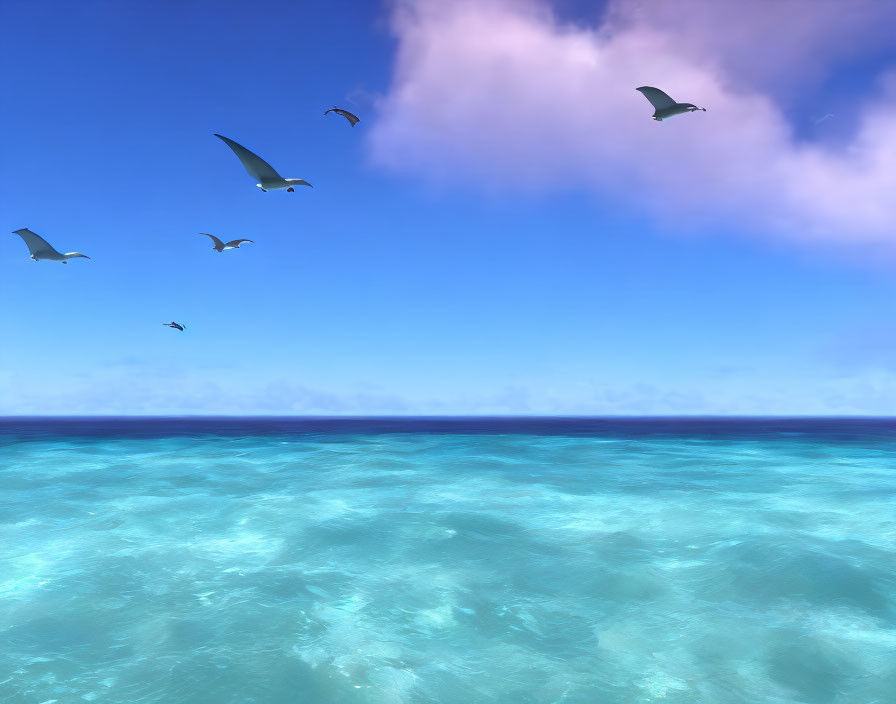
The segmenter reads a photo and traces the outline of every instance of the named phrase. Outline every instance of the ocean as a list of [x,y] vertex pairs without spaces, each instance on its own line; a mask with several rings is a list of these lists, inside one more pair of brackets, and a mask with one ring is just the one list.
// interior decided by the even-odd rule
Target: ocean
[[143,703],[186,704],[311,704],[510,703],[514,704],[757,703],[893,704],[896,700],[896,419],[135,419],[0,419],[0,702],[7,704]]

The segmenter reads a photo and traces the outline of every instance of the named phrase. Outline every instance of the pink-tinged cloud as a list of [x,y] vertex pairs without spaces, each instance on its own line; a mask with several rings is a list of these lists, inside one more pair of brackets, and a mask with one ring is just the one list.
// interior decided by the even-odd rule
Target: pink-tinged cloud
[[[896,5],[874,2],[762,3],[763,15],[750,3],[732,3],[728,26],[719,26],[717,0],[685,0],[680,3],[657,3],[664,10],[654,15],[633,2],[615,2],[602,22],[591,28],[562,24],[547,5],[535,0],[411,0],[397,4],[392,21],[398,42],[392,86],[380,105],[380,117],[371,134],[372,157],[382,166],[442,183],[463,183],[491,190],[527,193],[586,187],[665,217],[736,224],[806,240],[889,245],[896,242],[896,73],[881,77],[873,95],[855,109],[860,112],[855,134],[845,143],[834,145],[798,141],[774,95],[829,46],[828,60],[857,55],[863,44],[880,43],[883,23],[896,18]],[[644,85],[658,86],[678,100],[708,107],[708,112],[682,115],[658,124],[650,119],[652,108],[634,88]],[[810,18],[796,31],[785,21],[798,7]],[[758,57],[754,66],[744,59],[752,49]]]
[[613,0],[608,8],[605,24],[607,31],[615,32],[648,28],[676,37],[678,51],[693,60],[700,61],[710,58],[740,83],[770,91],[783,100],[787,100],[787,91],[802,91],[818,82],[834,64],[893,45],[892,25],[896,18],[896,5],[878,0],[781,0],[753,2],[738,0]]

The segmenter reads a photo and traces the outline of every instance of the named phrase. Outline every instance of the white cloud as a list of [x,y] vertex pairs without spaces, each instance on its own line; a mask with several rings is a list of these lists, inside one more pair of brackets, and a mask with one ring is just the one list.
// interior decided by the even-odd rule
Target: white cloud
[[[896,75],[881,77],[878,92],[862,107],[855,136],[842,146],[798,142],[774,95],[781,85],[792,83],[821,50],[829,61],[816,61],[816,68],[861,51],[864,31],[869,45],[885,41],[882,27],[896,15],[896,6],[873,2],[766,5],[732,3],[729,24],[719,29],[718,3],[695,0],[674,4],[675,11],[638,12],[634,2],[616,2],[604,23],[590,29],[561,23],[544,3],[495,0],[439,2],[414,0],[398,4],[393,18],[398,47],[392,83],[371,136],[372,158],[388,168],[445,183],[468,183],[481,188],[521,193],[586,187],[665,217],[698,219],[768,232],[803,241],[890,246],[894,241],[896,166]],[[650,119],[652,108],[634,88],[646,84],[661,87],[677,99],[707,106],[709,110],[658,123]],[[795,32],[785,21],[799,9],[809,17]]]

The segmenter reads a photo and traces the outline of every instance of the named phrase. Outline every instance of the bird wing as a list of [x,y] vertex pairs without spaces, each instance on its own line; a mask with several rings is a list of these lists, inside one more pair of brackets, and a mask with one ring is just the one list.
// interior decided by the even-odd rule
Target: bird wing
[[214,134],[230,147],[239,159],[249,174],[259,181],[274,179],[281,179],[280,175],[266,162],[260,157],[236,142],[219,134]]
[[342,109],[334,108],[333,110],[344,117],[348,120],[352,127],[360,121],[358,117],[351,113],[347,111]]
[[29,249],[31,255],[37,255],[47,253],[61,254],[54,249],[47,241],[29,229],[24,228],[12,232],[19,235],[25,242]]
[[236,239],[238,240],[233,240],[226,243],[225,246],[228,246],[233,247],[245,242],[255,243],[250,239]]
[[225,246],[223,242],[218,238],[217,237],[207,233],[198,233],[200,234],[208,237],[212,239],[215,245],[215,246],[219,246],[221,247]]
[[656,110],[662,110],[675,106],[676,102],[664,92],[654,87],[645,86],[635,89],[644,95]]

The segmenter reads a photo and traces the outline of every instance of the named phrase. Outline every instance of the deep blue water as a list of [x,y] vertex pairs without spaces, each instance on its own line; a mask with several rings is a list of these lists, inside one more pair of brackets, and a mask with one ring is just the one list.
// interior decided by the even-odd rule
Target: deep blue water
[[644,702],[894,704],[896,688],[896,419],[177,419],[0,419],[0,702],[36,704],[81,702],[216,704],[478,702],[607,704]]

